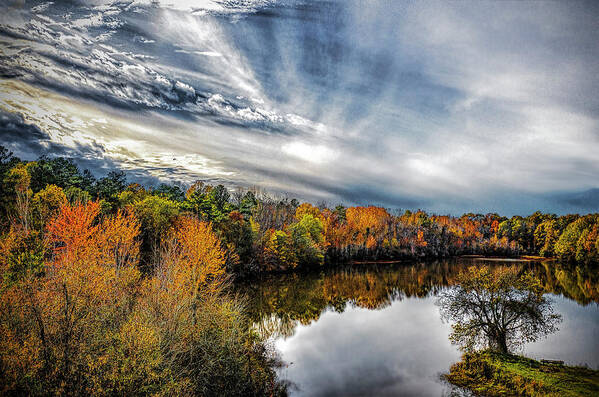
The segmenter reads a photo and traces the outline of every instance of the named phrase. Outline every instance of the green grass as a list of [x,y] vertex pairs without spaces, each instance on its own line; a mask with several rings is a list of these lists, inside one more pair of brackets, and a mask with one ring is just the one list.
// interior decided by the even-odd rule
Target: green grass
[[599,396],[599,371],[581,367],[575,367],[556,364],[544,364],[538,361],[519,356],[502,354],[486,351],[478,353],[465,354],[462,361],[453,365],[445,378],[454,385],[466,388],[479,395],[490,396],[511,396],[515,395],[532,396]]

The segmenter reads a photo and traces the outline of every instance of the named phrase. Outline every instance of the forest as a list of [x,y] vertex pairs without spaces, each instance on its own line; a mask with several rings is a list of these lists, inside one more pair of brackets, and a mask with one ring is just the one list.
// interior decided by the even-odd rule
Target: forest
[[[72,159],[42,157],[30,163],[14,157],[6,148],[1,148],[0,161],[1,195],[0,226],[4,239],[13,238],[42,250],[48,222],[67,207],[91,203],[98,208],[98,217],[125,215],[139,223],[139,257],[137,265],[142,273],[150,273],[168,236],[178,228],[181,218],[191,217],[210,224],[224,252],[224,260],[227,273],[240,276],[258,273],[317,267],[353,261],[390,260],[440,258],[462,255],[481,255],[511,257],[530,255],[558,259],[561,263],[594,264],[599,260],[599,214],[570,214],[560,216],[536,212],[528,216],[505,217],[495,213],[481,214],[468,213],[458,217],[408,210],[390,209],[374,206],[330,207],[323,203],[315,205],[284,197],[279,197],[254,189],[229,191],[224,185],[211,185],[198,180],[186,189],[176,183],[147,187],[128,181],[124,171],[114,170],[97,180],[88,169],[81,172]],[[41,257],[48,253],[39,251]]]
[[316,205],[251,189],[231,191],[224,186],[197,182],[184,189],[177,183],[146,187],[128,180],[124,171],[114,170],[98,179],[88,170],[81,171],[72,159],[41,157],[35,161],[22,161],[2,146],[0,150],[0,389],[4,393],[43,395],[115,394],[286,395],[287,385],[275,375],[281,361],[262,335],[250,326],[252,320],[244,308],[244,299],[233,292],[232,281],[260,273],[331,267],[342,263],[389,260],[429,260],[464,255],[555,257],[564,264],[592,265],[599,259],[599,215],[556,215],[537,212],[529,216],[504,217],[497,214],[465,214],[459,217],[369,206]]

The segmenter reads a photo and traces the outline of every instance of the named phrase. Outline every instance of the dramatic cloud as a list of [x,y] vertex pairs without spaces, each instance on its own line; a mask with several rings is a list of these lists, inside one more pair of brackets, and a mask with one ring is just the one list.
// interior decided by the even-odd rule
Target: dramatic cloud
[[560,212],[598,210],[599,166],[599,45],[599,7],[593,2],[379,2],[345,1],[203,0],[133,1],[87,0],[76,2],[13,2],[0,17],[0,141],[27,158],[49,152],[97,162],[99,170],[112,163],[156,179],[206,180],[234,185],[258,185],[277,192],[287,191],[304,199],[429,209],[437,212],[498,211],[508,215],[537,209]]

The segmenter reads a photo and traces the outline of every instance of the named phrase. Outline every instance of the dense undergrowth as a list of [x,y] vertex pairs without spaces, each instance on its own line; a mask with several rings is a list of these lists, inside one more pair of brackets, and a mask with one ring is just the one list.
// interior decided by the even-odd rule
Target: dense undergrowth
[[73,205],[63,202],[44,226],[41,246],[30,247],[27,232],[15,226],[0,242],[0,393],[20,395],[136,395],[273,396],[286,394],[285,385],[277,381],[275,370],[279,361],[259,335],[252,331],[242,303],[227,292],[224,251],[210,225],[192,216],[182,217],[162,242],[151,272],[144,275],[138,267],[140,222],[133,213],[119,211],[114,215],[101,215],[98,202],[90,202]]

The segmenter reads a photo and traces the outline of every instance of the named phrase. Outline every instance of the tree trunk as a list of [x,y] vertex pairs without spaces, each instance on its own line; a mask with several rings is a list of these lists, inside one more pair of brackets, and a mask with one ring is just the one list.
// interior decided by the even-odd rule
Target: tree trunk
[[506,334],[503,332],[498,331],[496,337],[496,346],[498,351],[502,353],[507,354],[509,353],[507,345]]

